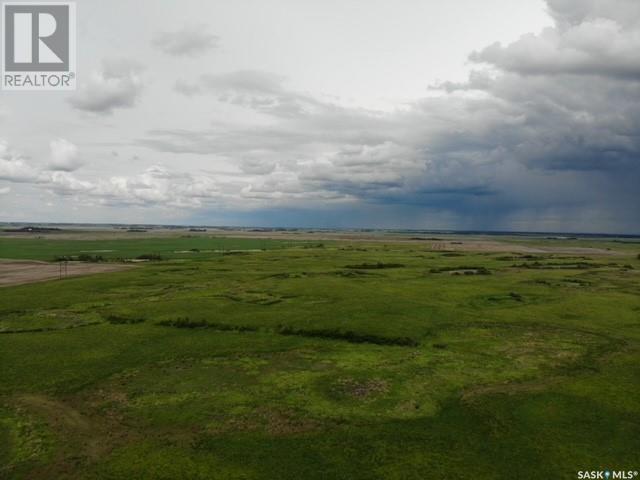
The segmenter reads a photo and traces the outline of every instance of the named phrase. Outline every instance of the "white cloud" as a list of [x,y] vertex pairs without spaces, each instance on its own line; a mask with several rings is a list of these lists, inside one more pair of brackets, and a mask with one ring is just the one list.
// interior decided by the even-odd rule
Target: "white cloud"
[[285,87],[285,77],[269,72],[257,70],[240,70],[217,75],[205,74],[197,78],[195,82],[178,81],[175,85],[175,90],[187,96],[193,96],[199,94],[208,94],[215,95],[218,100],[222,102],[249,108],[259,112],[279,117],[292,118],[317,113],[325,109],[334,107],[330,104],[323,102],[310,95],[294,91]]
[[640,76],[640,29],[625,28],[614,20],[602,18],[595,18],[564,28],[548,28],[538,35],[530,34],[522,36],[519,40],[507,46],[495,43],[478,52],[471,53],[471,61],[488,63],[503,70],[525,74],[584,74],[632,78]]
[[269,158],[271,156],[271,152],[265,151],[257,151],[253,152],[249,152],[241,161],[239,167],[241,171],[247,174],[251,174],[264,175],[272,173],[275,169],[277,165],[275,161]]
[[69,141],[61,138],[59,138],[50,142],[51,159],[48,164],[48,169],[56,171],[63,171],[70,172],[76,170],[81,167],[83,163],[79,156],[79,151],[77,146]]
[[6,140],[0,140],[0,180],[4,180],[19,183],[35,182],[39,177],[39,172],[27,163],[26,159],[11,149]]
[[104,61],[102,69],[91,74],[87,82],[80,82],[80,87],[77,93],[70,100],[71,105],[76,109],[98,114],[110,114],[117,108],[130,108],[134,106],[142,92],[143,86],[141,75],[142,67],[137,63],[122,59]]
[[197,25],[185,25],[180,30],[169,32],[158,32],[153,39],[153,45],[165,53],[174,56],[188,56],[193,57],[204,54],[208,51],[218,47],[219,41],[219,37],[210,33],[206,25],[201,24]]

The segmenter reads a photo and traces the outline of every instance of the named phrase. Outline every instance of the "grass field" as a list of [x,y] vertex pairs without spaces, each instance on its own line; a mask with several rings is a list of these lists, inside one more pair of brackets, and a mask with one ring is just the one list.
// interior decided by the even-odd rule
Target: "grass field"
[[[48,260],[90,252],[111,261],[152,253],[163,257],[123,271],[0,288],[0,479],[504,479],[577,478],[578,470],[640,470],[640,246],[630,243],[580,240],[581,247],[610,248],[616,255],[529,254],[504,252],[454,252],[430,249],[429,243],[310,242],[177,236],[173,238],[105,240],[0,239],[0,258]],[[553,240],[518,240],[540,246],[555,244]]]

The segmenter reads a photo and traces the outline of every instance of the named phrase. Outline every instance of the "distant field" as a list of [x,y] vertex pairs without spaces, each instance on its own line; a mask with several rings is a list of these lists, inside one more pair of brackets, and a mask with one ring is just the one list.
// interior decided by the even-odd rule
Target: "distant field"
[[183,258],[187,256],[210,256],[214,253],[232,250],[246,250],[284,248],[297,244],[292,241],[274,241],[269,239],[251,238],[232,238],[197,235],[174,236],[170,237],[155,238],[151,235],[147,238],[119,239],[110,239],[98,240],[42,238],[31,235],[24,238],[0,238],[0,258],[25,259],[52,261],[59,256],[76,256],[84,254],[94,256],[100,256],[109,260],[134,258],[140,255],[151,254],[158,254],[165,258]]
[[[0,288],[0,479],[334,479],[575,479],[579,470],[640,470],[640,245],[583,239],[573,247],[613,251],[612,255],[552,253],[559,240],[507,239],[504,251],[454,251],[440,241],[390,242],[300,241],[253,238],[213,238],[205,235],[190,237],[78,240],[0,238],[0,258],[48,260],[90,252],[112,262],[152,253],[163,257],[122,271]],[[535,254],[516,251],[521,243],[551,250]]]

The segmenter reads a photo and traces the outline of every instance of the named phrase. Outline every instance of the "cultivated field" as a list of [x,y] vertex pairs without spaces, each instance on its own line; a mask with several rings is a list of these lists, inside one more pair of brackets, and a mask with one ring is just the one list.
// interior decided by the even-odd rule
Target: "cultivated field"
[[395,236],[228,232],[184,233],[63,232],[57,235],[15,235],[0,237],[0,258],[15,260],[0,263],[0,279],[17,258],[49,262],[63,258],[94,273],[106,268],[113,271],[5,287],[0,290],[0,478],[14,479],[504,479],[577,478],[577,471],[608,469],[638,471],[640,460],[640,243],[610,239],[491,238],[459,236]]
[[121,270],[129,267],[128,265],[111,263],[94,263],[74,261],[64,263],[35,261],[0,261],[0,286],[16,285],[61,278],[63,277],[83,275],[108,272]]

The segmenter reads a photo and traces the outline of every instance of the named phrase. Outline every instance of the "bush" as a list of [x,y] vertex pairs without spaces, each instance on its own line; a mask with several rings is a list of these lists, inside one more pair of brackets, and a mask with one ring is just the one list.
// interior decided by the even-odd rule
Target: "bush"
[[135,317],[129,317],[112,314],[107,317],[107,321],[112,324],[137,324],[145,322],[145,318]]
[[62,255],[54,257],[54,261],[58,262],[67,261],[71,261],[94,262],[102,262],[106,260],[100,255],[81,254],[76,256],[68,255]]
[[79,261],[88,262],[103,262],[104,258],[100,255],[94,255],[94,256],[86,254],[81,254],[77,257]]
[[157,261],[163,260],[162,256],[158,254],[143,254],[136,257],[138,260],[142,260]]
[[510,292],[509,295],[511,298],[517,301],[521,302],[524,300],[522,296],[516,292]]
[[459,266],[455,267],[450,267],[434,268],[430,269],[430,273],[437,273],[454,272],[454,274],[460,274],[461,271],[465,275],[491,275],[491,271],[483,266]]

